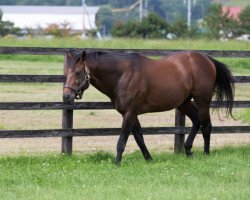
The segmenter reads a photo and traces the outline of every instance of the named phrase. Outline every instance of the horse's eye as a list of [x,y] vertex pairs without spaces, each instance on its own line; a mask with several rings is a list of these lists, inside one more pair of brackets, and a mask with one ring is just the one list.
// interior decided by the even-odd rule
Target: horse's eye
[[77,76],[79,76],[81,72],[80,71],[76,71],[75,74]]

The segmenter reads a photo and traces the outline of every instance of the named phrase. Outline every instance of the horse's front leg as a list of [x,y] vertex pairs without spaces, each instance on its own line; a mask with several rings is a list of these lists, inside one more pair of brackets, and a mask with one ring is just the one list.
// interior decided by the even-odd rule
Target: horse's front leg
[[134,123],[136,116],[132,115],[131,113],[127,112],[127,113],[123,115],[123,119],[122,128],[119,139],[118,138],[117,149],[117,153],[116,164],[120,164],[120,163],[122,159],[122,155],[125,149],[128,138]]

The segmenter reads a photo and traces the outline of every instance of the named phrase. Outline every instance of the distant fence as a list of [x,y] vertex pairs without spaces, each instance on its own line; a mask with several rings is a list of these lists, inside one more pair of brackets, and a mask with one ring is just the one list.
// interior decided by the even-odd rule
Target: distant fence
[[[73,129],[73,110],[104,109],[114,109],[110,102],[79,102],[67,105],[62,102],[2,102],[0,105],[0,110],[63,110],[62,119],[62,129],[40,130],[0,130],[0,138],[17,138],[40,137],[62,137],[62,153],[71,154],[72,152],[72,138],[75,136],[104,136],[119,135],[120,132],[120,128],[109,128],[87,129]],[[175,134],[174,148],[175,152],[181,152],[184,142],[185,134],[189,133],[191,127],[185,127],[185,115],[181,114],[176,108],[175,115],[175,127],[166,127],[144,128],[142,129],[144,135],[168,134]],[[37,55],[65,55],[68,50],[73,50],[72,48],[44,48],[22,47],[0,47],[0,54],[14,54]],[[6,75],[0,74],[0,82],[28,82],[35,83],[39,82],[60,83],[65,83],[65,76],[61,75]],[[126,52],[131,52],[131,51],[148,56],[164,56],[183,50],[157,50],[135,49],[85,49],[73,48],[77,51],[85,50],[86,51]],[[227,51],[207,50],[209,51],[197,50],[213,57],[250,58],[250,51]],[[250,126],[218,126],[213,128],[212,133],[250,133]],[[234,107],[239,108],[250,108],[250,100],[234,102]],[[250,76],[235,76],[236,83],[250,83]],[[212,102],[210,107],[214,107],[214,103]],[[225,108],[225,103],[221,105]]]

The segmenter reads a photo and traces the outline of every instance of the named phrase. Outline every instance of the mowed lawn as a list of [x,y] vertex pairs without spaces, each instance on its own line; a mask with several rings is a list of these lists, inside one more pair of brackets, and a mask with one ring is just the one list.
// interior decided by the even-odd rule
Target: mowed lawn
[[179,200],[177,199],[226,200],[245,200],[249,199],[250,193],[250,146],[241,147],[225,147],[221,149],[213,150],[210,156],[203,155],[202,151],[196,149],[194,157],[188,160],[184,155],[175,155],[171,153],[153,153],[154,162],[150,163],[145,162],[140,152],[125,155],[121,166],[114,165],[114,155],[109,153],[101,152],[88,155],[82,155],[78,154],[71,156],[66,156],[57,154],[10,157],[0,157],[0,199],[9,200],[49,199],[54,200],[58,199],[62,200],[89,199],[116,199],[153,199],[157,200],[162,199],[168,199]]

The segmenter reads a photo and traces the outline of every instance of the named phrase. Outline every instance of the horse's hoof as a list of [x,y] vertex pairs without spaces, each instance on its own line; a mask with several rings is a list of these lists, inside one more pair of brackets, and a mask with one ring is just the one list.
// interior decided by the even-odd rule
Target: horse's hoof
[[150,158],[145,158],[146,162],[148,163],[152,163],[153,161],[152,157],[148,157]]
[[114,165],[121,166],[121,161],[120,160],[116,160],[115,163],[116,164]]
[[189,152],[186,152],[186,154],[187,158],[191,158],[193,154],[190,150]]

